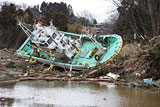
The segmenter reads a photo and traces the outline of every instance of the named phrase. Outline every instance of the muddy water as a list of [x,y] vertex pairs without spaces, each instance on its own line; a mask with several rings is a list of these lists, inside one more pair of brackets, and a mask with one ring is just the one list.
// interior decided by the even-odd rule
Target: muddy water
[[26,82],[8,83],[0,83],[0,107],[160,107],[160,92],[146,90],[140,89],[135,89],[137,88],[131,89],[130,88],[123,86],[115,86],[114,84],[101,82],[99,83],[74,82],[54,81],[50,82],[44,81],[24,81]]

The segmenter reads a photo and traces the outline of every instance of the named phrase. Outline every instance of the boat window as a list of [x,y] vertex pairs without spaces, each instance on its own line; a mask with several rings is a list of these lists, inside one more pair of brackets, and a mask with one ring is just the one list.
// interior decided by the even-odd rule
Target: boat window
[[63,42],[61,39],[60,43],[62,44]]
[[63,47],[65,47],[65,44],[62,44]]
[[62,36],[62,33],[59,31],[57,32],[60,37]]
[[67,38],[67,43],[69,46],[70,42]]
[[53,33],[52,36],[53,39],[55,39],[57,35],[55,34],[57,33]]
[[50,37],[47,42],[49,43],[47,44],[51,44],[53,41],[52,37],[51,39]]
[[59,34],[60,37],[63,35]]
[[42,37],[41,36],[41,34],[39,34],[38,38]]
[[40,46],[44,47],[48,47],[48,44],[46,43],[44,44],[40,44]]
[[66,44],[63,40],[62,40],[59,42],[61,43],[64,48]]

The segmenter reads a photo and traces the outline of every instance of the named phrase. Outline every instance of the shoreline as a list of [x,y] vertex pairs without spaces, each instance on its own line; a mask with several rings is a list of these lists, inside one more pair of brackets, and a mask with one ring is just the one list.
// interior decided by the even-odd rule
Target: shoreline
[[132,81],[123,81],[123,79],[114,80],[112,79],[92,78],[88,78],[72,77],[18,77],[20,78],[15,78],[0,80],[0,84],[3,83],[10,83],[14,82],[14,83],[22,81],[37,81],[41,80],[46,81],[71,81],[86,82],[99,82],[114,83],[115,85],[119,85],[128,86],[130,88],[138,88],[150,90],[155,91],[160,91],[160,87],[157,85],[156,87],[155,83],[157,82],[160,83],[160,79],[159,81],[154,81],[150,83],[139,83]]

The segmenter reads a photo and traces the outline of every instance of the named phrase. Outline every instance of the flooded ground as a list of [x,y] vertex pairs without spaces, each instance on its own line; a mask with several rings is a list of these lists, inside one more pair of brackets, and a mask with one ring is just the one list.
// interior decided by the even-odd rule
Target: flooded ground
[[24,82],[10,83],[0,83],[0,107],[53,107],[159,107],[160,105],[160,92],[145,90],[137,88],[131,89],[127,87],[123,86],[115,86],[114,84],[102,82],[98,83],[76,82],[53,81],[48,82],[46,81],[22,81]]

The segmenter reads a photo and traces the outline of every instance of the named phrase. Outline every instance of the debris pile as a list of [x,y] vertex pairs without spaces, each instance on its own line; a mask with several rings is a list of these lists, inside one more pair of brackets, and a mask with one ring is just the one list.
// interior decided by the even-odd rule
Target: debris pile
[[150,87],[154,87],[155,86],[160,88],[160,83],[159,85],[160,77],[160,70],[159,72],[160,66],[160,40],[159,38],[155,39],[154,44],[150,44],[144,48],[144,45],[143,47],[138,44],[134,43],[135,44],[126,44],[123,48],[119,55],[110,63],[115,64],[116,67],[121,67],[124,69],[120,69],[115,72],[111,72],[114,73],[119,74],[121,79],[122,79],[129,82],[142,83],[142,84],[145,83],[148,85],[145,87],[149,87],[148,84],[153,85]]

